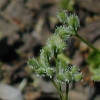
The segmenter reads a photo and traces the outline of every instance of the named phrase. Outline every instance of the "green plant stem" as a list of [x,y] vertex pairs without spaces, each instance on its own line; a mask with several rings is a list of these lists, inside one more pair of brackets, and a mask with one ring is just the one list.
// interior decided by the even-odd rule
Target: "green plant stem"
[[56,73],[58,76],[59,71],[58,60],[59,59],[55,58],[56,68]]
[[[59,69],[58,60],[59,59],[55,58],[56,68],[56,73],[58,76],[59,73]],[[61,88],[61,84],[62,83],[58,82],[58,87],[60,91],[62,91]],[[62,98],[61,95],[60,98]]]
[[63,94],[62,93],[57,85],[53,79],[51,79],[51,81],[55,87],[57,89],[60,96],[60,100],[64,100]]
[[65,100],[68,100],[68,95],[69,87],[69,83],[66,82],[66,89]]
[[[60,91],[62,92],[61,88],[61,84],[62,83],[58,82],[58,86]],[[62,98],[61,95],[60,98]]]
[[100,54],[100,51],[97,49],[91,44],[87,41],[77,34],[75,36],[79,38],[79,39],[85,43],[90,47],[96,52]]

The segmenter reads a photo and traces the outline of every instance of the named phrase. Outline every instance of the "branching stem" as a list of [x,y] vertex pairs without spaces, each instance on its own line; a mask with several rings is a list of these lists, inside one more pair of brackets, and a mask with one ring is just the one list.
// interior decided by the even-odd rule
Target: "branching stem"
[[51,79],[51,81],[55,87],[57,89],[60,96],[60,100],[64,100],[63,94],[62,93],[57,85],[53,79]]

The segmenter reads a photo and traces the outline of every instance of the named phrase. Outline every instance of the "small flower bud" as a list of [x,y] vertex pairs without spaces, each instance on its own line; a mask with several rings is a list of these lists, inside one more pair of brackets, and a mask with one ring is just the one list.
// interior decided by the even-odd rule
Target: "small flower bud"
[[57,18],[58,18],[60,22],[65,23],[67,22],[67,13],[66,12],[68,11],[64,10],[58,10],[57,13]]
[[76,31],[79,27],[80,25],[80,22],[78,16],[74,15],[76,14],[71,14],[71,15],[67,17],[67,20],[68,26],[72,26]]
[[37,59],[33,58],[30,59],[26,62],[33,68],[37,69],[39,67]]
[[64,74],[63,73],[59,73],[58,75],[57,73],[56,79],[57,77],[57,81],[61,82],[65,82],[65,78],[66,79]]
[[70,69],[71,74],[74,75],[76,72],[77,74],[78,69],[79,71],[78,67],[74,66],[73,65]]
[[49,40],[48,38],[47,47],[49,49],[50,55],[55,56],[55,55],[63,52],[63,47],[64,49],[66,45],[58,35],[53,35]]
[[37,73],[39,76],[45,76],[45,72],[46,72],[44,68],[38,68]]
[[66,82],[68,82],[72,81],[72,77],[70,73],[70,72],[67,71],[65,74],[66,80],[65,78]]
[[96,81],[100,81],[100,74],[96,74],[98,75],[93,75],[91,78],[91,80]]
[[55,71],[53,71],[55,70],[51,68],[47,68],[46,71],[47,77],[48,75],[51,79],[53,76]]
[[82,73],[78,73],[74,75],[74,80],[76,81],[80,81],[83,77]]
[[60,36],[61,39],[65,40],[69,38],[70,37],[70,33],[68,29],[66,28],[68,27],[62,26],[58,27],[57,27],[55,31],[56,34]]

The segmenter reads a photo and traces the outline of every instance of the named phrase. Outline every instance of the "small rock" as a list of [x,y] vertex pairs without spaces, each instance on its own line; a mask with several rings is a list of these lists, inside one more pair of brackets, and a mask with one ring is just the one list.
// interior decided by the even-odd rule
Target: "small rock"
[[0,99],[7,100],[23,100],[23,98],[21,92],[17,89],[13,87],[6,84],[0,84]]

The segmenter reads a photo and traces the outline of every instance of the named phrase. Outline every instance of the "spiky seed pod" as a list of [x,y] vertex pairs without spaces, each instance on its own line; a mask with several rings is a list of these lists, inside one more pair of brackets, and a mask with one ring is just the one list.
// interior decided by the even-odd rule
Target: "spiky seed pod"
[[65,77],[66,77],[65,81],[69,83],[70,82],[72,81],[72,77],[70,72],[68,71],[65,72]]
[[100,74],[95,74],[97,75],[93,75],[91,78],[91,80],[96,81],[98,81],[96,82],[100,81]]
[[65,23],[67,22],[67,13],[66,12],[68,11],[64,10],[60,9],[62,10],[58,10],[57,13],[57,18],[58,18],[60,22]]
[[74,81],[77,81],[75,82],[82,80],[83,76],[83,74],[82,73],[78,73],[74,75]]
[[47,43],[47,47],[49,51],[50,55],[50,57],[51,59],[54,55],[54,50],[55,46],[53,38],[51,37],[52,38],[48,39]]
[[55,71],[53,68],[46,68],[46,72],[47,76],[49,76],[51,79],[54,75]]
[[70,69],[71,74],[73,75],[79,71],[77,70],[79,70],[77,66],[72,66]]
[[43,59],[44,59],[44,56],[48,61],[48,56],[50,56],[49,52],[47,47],[46,46],[41,49],[43,50],[40,50],[40,58]]
[[37,76],[45,76],[46,72],[47,71],[43,68],[38,68],[37,72]]
[[68,26],[72,26],[76,31],[79,27],[80,25],[80,22],[78,16],[77,16],[74,14],[70,14],[67,18],[67,19]]
[[47,46],[51,55],[52,56],[56,57],[58,55],[56,54],[62,53],[66,45],[58,35],[53,35],[49,40],[48,38]]
[[32,67],[30,68],[37,69],[39,68],[39,61],[38,63],[37,59],[33,58],[31,58],[27,61],[27,65],[28,64]]
[[47,67],[51,66],[49,64],[49,57],[48,59],[49,53],[46,47],[45,47],[41,50],[40,55],[40,60],[39,60],[42,65],[42,66],[46,67],[49,66]]
[[58,82],[65,82],[66,78],[65,79],[65,74],[64,73],[60,73],[58,74],[57,74],[56,78]]
[[59,68],[59,72],[63,72],[62,73],[66,72],[66,69],[68,62],[60,59],[58,63]]
[[55,34],[58,34],[62,40],[65,40],[69,38],[70,37],[70,33],[67,27],[63,26],[59,26],[61,27],[57,27],[55,31]]

